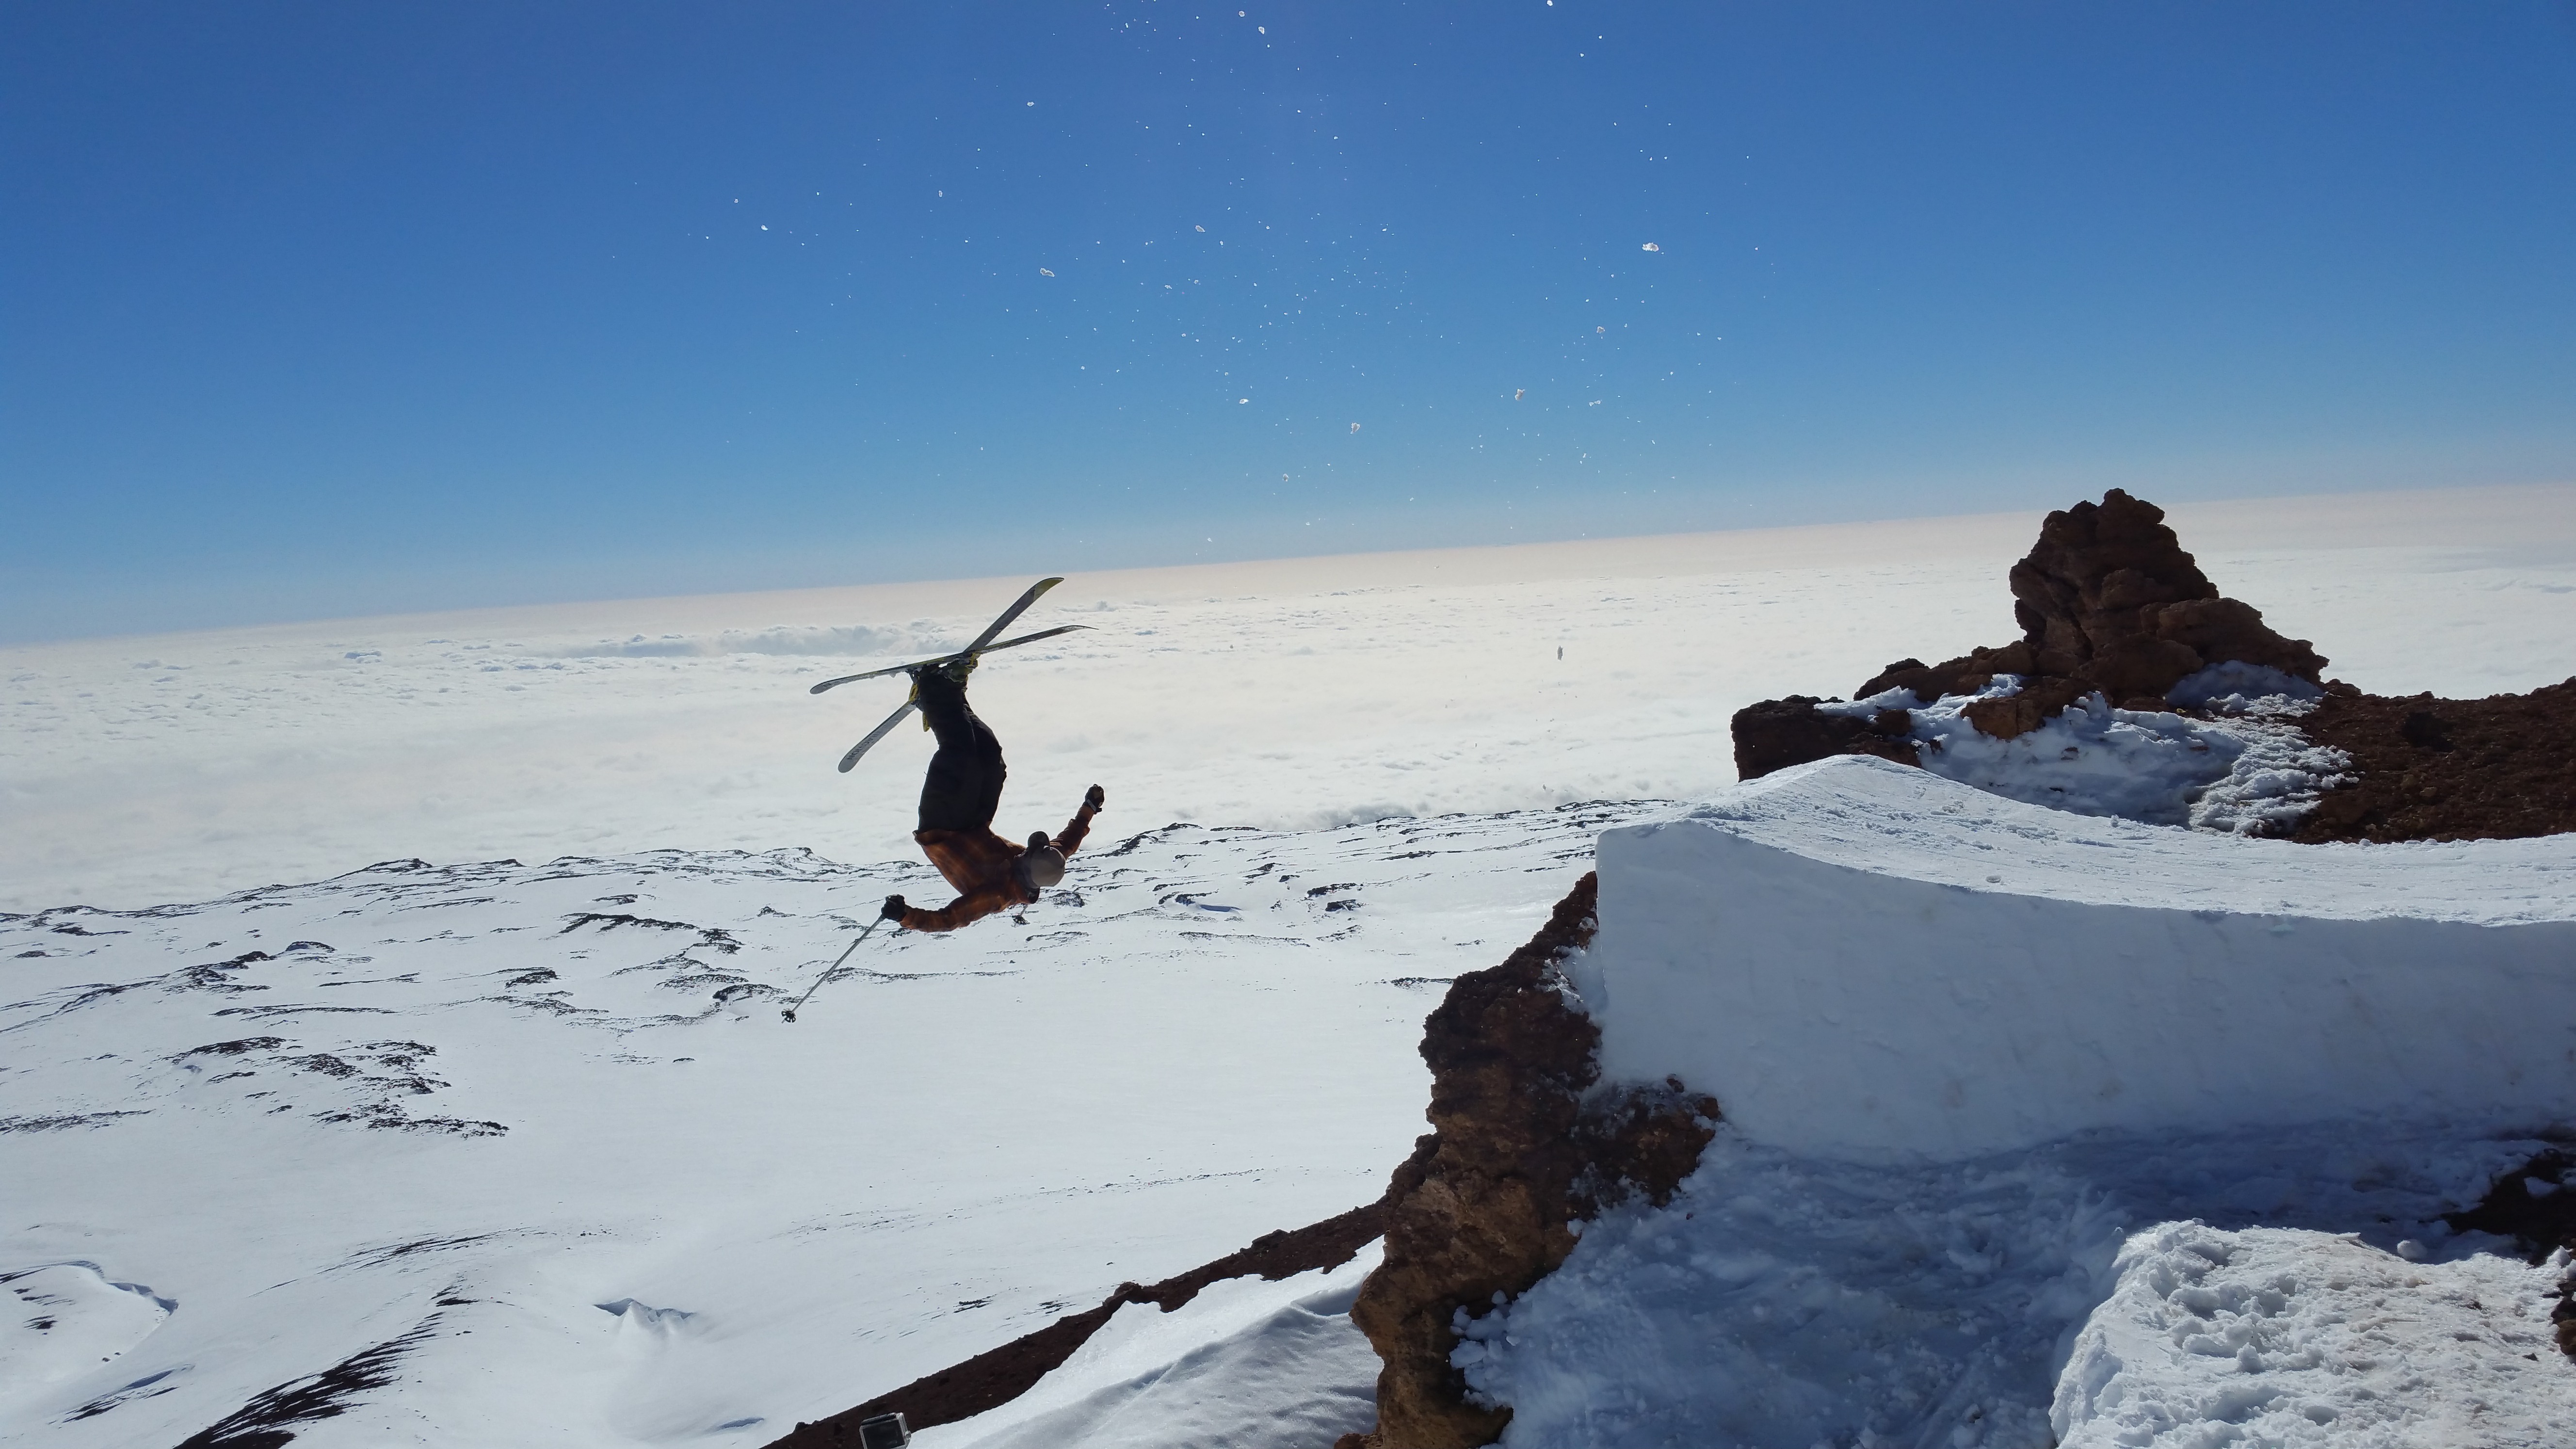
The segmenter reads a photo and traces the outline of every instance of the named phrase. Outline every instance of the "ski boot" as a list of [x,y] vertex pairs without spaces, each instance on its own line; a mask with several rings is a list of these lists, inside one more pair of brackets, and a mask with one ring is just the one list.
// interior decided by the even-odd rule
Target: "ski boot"
[[[926,673],[936,672],[962,687],[979,662],[979,656],[970,655],[962,658],[926,663],[906,671],[913,684],[907,702],[918,705],[920,699],[919,680]],[[929,728],[929,720],[925,717],[922,725],[925,730]]]

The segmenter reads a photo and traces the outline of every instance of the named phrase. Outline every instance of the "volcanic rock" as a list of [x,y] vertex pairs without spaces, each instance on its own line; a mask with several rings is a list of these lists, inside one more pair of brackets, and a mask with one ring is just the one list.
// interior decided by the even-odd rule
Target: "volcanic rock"
[[[1927,704],[1943,696],[1976,694],[2001,673],[2022,678],[2016,695],[1971,706],[1966,713],[1980,731],[1999,738],[2016,738],[2093,692],[2123,706],[2159,708],[2174,684],[2210,665],[2230,661],[2266,666],[2315,684],[2327,662],[2306,641],[2287,639],[2265,625],[2253,606],[2221,596],[2152,504],[2112,488],[2098,505],[2087,501],[2047,515],[2032,550],[2008,574],[2023,638],[1929,666],[1912,657],[1892,663],[1854,691],[1858,700],[1903,687]],[[1913,748],[1862,722],[1823,715],[1821,725],[1796,717],[1813,700],[1794,698],[1751,705],[1733,719],[1738,776],[1744,780],[1836,753],[1866,753],[1918,764]]]
[[1510,1419],[1510,1409],[1475,1406],[1449,1358],[1458,1341],[1450,1326],[1461,1308],[1475,1316],[1524,1291],[1561,1264],[1577,1242],[1570,1225],[1635,1192],[1665,1204],[1711,1139],[1719,1105],[1673,1081],[1649,1091],[1596,1092],[1598,1029],[1572,1000],[1558,963],[1593,936],[1596,876],[1586,874],[1533,939],[1497,967],[1460,977],[1427,1021],[1422,1053],[1435,1075],[1428,1117],[1435,1129],[1396,1172],[1388,1190],[1384,1260],[1365,1282],[1351,1313],[1382,1359],[1376,1430],[1343,1438],[1336,1449],[1470,1449],[1493,1442]]
[[2153,505],[2113,488],[2098,505],[2084,503],[2047,515],[2034,548],[2008,574],[2017,618],[2032,655],[2033,674],[2088,680],[2113,700],[2162,696],[2177,682],[2210,664],[2231,660],[2269,667],[2314,683],[2326,663],[2305,641],[2285,639],[2264,625],[2251,605],[2221,597]]
[[[1857,700],[1906,689],[1920,702],[1979,693],[2000,673],[2022,679],[2015,694],[1966,704],[1963,713],[1984,735],[2007,740],[2029,732],[2096,691],[2125,709],[2162,709],[2175,683],[2205,667],[2230,660],[2267,667],[2320,686],[2324,696],[2294,723],[2310,741],[2342,751],[2354,766],[2289,833],[2294,840],[2317,842],[2528,837],[2576,830],[2576,679],[2523,694],[2469,700],[2375,697],[2321,675],[2326,662],[2307,641],[2282,638],[2252,606],[2220,596],[2153,505],[2114,489],[2101,500],[2049,514],[2030,553],[2009,572],[2022,639],[1932,665],[1910,657],[1891,663],[1853,692]],[[1832,754],[1861,753],[1920,765],[1903,713],[1887,709],[1870,718],[1817,712],[1813,697],[1796,696],[1749,705],[1732,720],[1738,776],[1746,780]]]
[[1788,766],[1836,754],[1853,753],[1873,754],[1909,765],[1920,765],[1916,747],[1905,735],[1908,725],[1882,732],[1880,718],[1865,721],[1851,716],[1821,713],[1813,707],[1821,700],[1811,696],[1792,696],[1785,699],[1761,702],[1735,714],[1732,725],[1738,774],[1748,779]]
[[2352,782],[2328,792],[2290,837],[2311,842],[2515,838],[2576,831],[2576,678],[2522,695],[2501,695],[2475,700],[2370,696],[2338,683],[2298,725],[2312,740],[2345,751],[2355,766]]

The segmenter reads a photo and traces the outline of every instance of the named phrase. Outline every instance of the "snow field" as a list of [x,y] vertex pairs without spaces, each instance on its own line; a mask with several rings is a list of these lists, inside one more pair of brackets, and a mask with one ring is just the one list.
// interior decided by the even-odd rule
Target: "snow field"
[[2088,1130],[2170,1131],[2367,1116],[2536,1126],[2576,1094],[2576,838],[2311,847],[2080,816],[2010,801],[1891,762],[1848,755],[1786,770],[1734,790],[1676,820],[1612,829],[1600,841],[1600,934],[1569,970],[1601,1030],[1605,1078],[1652,1083],[1670,1074],[1715,1095],[1748,1138],[1799,1152],[1886,1160],[1964,1156],[2030,1146]]
[[[0,1337],[11,1371],[0,1444],[50,1448],[180,1442],[276,1388],[360,1359],[337,1416],[289,1423],[300,1449],[418,1441],[488,1445],[756,1444],[1097,1303],[1121,1280],[1153,1281],[1374,1198],[1421,1128],[1420,1020],[1448,979],[1520,944],[1589,861],[1593,833],[1639,807],[1390,823],[1305,834],[1138,826],[1117,801],[1051,902],[955,935],[872,938],[789,1026],[777,1016],[893,890],[936,890],[919,861],[845,867],[802,853],[653,855],[439,868],[400,862],[320,882],[126,914],[72,908],[0,921],[0,1276],[63,1304],[59,1325]],[[1335,1363],[1327,1308],[1224,1361],[1254,1376],[1304,1342]],[[1304,1413],[1346,1412],[1339,1368]],[[1225,1412],[1203,1384],[1193,1424]],[[1170,1407],[1188,1375],[1144,1401]]]
[[[905,856],[926,735],[899,730],[851,777],[831,773],[840,753],[902,699],[899,682],[805,694],[818,679],[928,654],[968,639],[1030,581],[1018,578],[484,611],[0,648],[0,794],[14,829],[0,836],[0,909],[191,900],[407,855],[446,861],[683,849],[810,847],[842,860]],[[2003,578],[2037,530],[2025,514],[1075,575],[1027,618],[1028,627],[1084,622],[1096,629],[999,656],[976,677],[976,702],[1010,748],[1016,799],[1073,801],[1094,780],[1142,818],[1302,829],[1398,813],[1487,812],[1597,798],[1700,798],[1734,781],[1726,719],[1755,699],[1845,691],[1900,655],[1939,659],[2018,635]],[[2219,585],[2333,656],[2333,673],[2379,693],[2520,691],[2576,673],[2576,489],[2561,485],[2175,506],[2171,521]]]

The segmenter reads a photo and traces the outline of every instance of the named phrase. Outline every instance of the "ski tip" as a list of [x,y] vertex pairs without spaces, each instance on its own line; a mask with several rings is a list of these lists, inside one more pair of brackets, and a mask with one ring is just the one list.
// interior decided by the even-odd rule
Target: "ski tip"
[[819,695],[832,688],[835,681],[826,681],[812,686],[809,690],[809,694]]

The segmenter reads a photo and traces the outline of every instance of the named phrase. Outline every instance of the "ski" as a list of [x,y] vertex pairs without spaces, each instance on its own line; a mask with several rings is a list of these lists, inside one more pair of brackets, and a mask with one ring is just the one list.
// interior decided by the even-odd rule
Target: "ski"
[[840,773],[848,773],[864,754],[918,708],[916,701],[907,700],[903,705],[849,750],[839,761],[837,768]]
[[[1062,576],[1043,578],[1031,586],[978,636],[964,648],[941,659],[960,658],[980,652],[1006,628],[1048,591],[1063,581]],[[818,694],[838,684],[873,676],[863,674],[827,681],[814,687],[808,692]],[[875,671],[879,674],[893,671]]]
[[840,685],[909,671],[924,665],[944,663],[1032,643],[1069,632],[1093,627],[1075,624],[1057,627],[946,655],[824,681],[811,687],[809,693],[818,695]]

